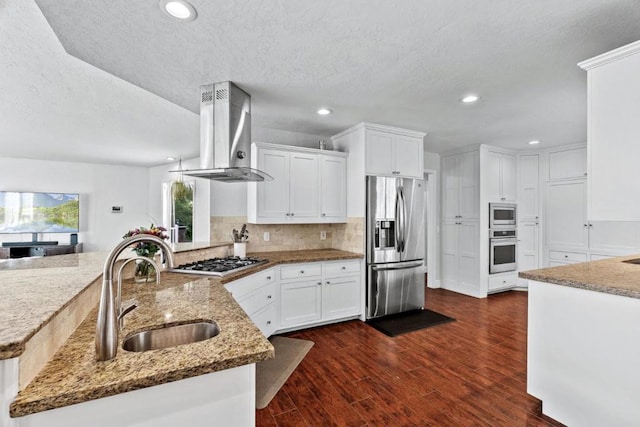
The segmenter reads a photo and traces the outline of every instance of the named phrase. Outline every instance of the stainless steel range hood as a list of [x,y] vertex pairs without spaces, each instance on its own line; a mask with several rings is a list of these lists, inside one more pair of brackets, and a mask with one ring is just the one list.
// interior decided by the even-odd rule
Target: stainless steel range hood
[[271,176],[261,171],[251,168],[251,96],[230,81],[200,86],[200,169],[185,170],[181,172],[185,175],[227,182],[269,181],[274,179]]

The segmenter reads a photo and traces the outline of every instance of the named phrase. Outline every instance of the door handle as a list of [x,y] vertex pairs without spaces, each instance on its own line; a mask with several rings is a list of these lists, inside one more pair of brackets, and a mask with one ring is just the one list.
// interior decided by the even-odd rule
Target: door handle
[[400,192],[396,191],[395,206],[395,229],[394,227],[395,246],[396,250],[399,254],[401,251],[401,246],[400,242],[401,238],[401,234],[400,227],[401,229],[400,219],[400,215],[399,211],[400,207],[399,193]]
[[372,266],[372,270],[378,272],[376,271],[398,270],[414,268],[422,266],[422,262],[418,261],[414,261],[416,262],[395,264],[380,266],[375,266],[377,265]]
[[401,244],[401,251],[403,252],[405,251],[406,239],[406,226],[407,218],[406,207],[406,203],[404,195],[403,187],[400,187],[400,193],[401,207],[402,213],[401,211],[402,221],[402,228],[401,233],[402,231]]

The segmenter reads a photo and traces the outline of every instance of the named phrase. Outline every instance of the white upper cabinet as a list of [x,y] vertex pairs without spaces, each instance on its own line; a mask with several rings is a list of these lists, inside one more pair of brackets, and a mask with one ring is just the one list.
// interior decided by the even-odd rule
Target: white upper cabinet
[[284,223],[346,222],[346,153],[262,143],[253,143],[252,148],[252,167],[263,171],[274,177],[273,181],[257,182],[248,182],[248,222],[253,223],[273,224]]
[[324,154],[320,156],[321,184],[321,218],[329,222],[345,222],[347,214],[346,211],[346,187],[347,189],[346,180],[347,170],[346,159],[342,157],[329,156]]
[[640,40],[578,64],[588,72],[588,140],[589,162],[589,218],[593,221],[640,221],[640,200],[637,196],[640,192],[640,168],[637,163],[640,156],[640,60]]
[[290,155],[289,202],[289,216],[295,218],[317,218],[319,215],[319,203],[318,190],[320,181],[319,160],[319,154],[312,154],[293,152]]
[[548,157],[549,165],[549,173],[548,180],[552,181],[583,178],[587,176],[587,147],[578,147],[576,148],[566,148],[549,151]]
[[386,129],[380,126],[366,124],[365,138],[366,162],[366,175],[411,177],[419,179],[423,179],[423,140],[424,134],[392,128]]
[[442,159],[443,216],[443,220],[459,220],[478,219],[479,215],[479,192],[478,188],[479,176],[479,163],[477,150],[465,153],[444,157]]
[[539,154],[523,154],[518,156],[518,189],[517,193],[518,207],[518,221],[537,221],[539,218],[539,211],[540,183],[539,174],[540,158]]
[[487,151],[486,158],[483,167],[486,167],[487,189],[487,197],[489,202],[516,202],[516,160],[514,155],[493,151]]

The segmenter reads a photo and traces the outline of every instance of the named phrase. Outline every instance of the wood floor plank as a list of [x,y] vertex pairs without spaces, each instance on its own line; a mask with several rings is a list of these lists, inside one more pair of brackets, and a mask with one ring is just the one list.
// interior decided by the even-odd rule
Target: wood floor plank
[[360,321],[352,321],[290,333],[285,336],[311,340],[315,345],[266,409],[255,413],[257,426],[442,426],[563,426],[556,421],[542,415],[540,401],[526,393],[527,292],[508,292],[478,299],[439,289],[426,289],[426,308],[453,317],[457,321],[390,338]]

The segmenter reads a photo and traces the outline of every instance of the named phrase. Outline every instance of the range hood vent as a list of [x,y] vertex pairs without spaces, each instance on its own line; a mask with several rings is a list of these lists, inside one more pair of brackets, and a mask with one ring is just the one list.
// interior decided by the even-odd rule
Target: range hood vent
[[261,171],[251,168],[251,96],[230,81],[200,86],[200,169],[186,170],[182,171],[184,175],[226,182],[273,181],[271,176]]

